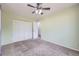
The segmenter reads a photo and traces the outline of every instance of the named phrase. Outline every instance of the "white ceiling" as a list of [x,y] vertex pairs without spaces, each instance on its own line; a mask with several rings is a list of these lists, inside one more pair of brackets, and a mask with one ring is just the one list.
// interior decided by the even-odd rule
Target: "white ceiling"
[[[15,16],[18,16],[19,17],[32,19],[33,17],[35,20],[36,15],[33,15],[32,12],[34,9],[30,7],[27,6],[27,3],[8,3],[4,4],[1,5],[3,5],[3,9],[8,10],[10,10],[12,14],[12,15],[15,19]],[[73,3],[45,3],[41,5],[43,6],[41,7],[50,7],[52,9],[49,11],[43,11],[44,13],[45,14],[41,17],[47,17],[47,16],[52,14],[63,9],[71,6],[75,4]],[[29,3],[32,5],[36,6],[36,4],[34,3]]]

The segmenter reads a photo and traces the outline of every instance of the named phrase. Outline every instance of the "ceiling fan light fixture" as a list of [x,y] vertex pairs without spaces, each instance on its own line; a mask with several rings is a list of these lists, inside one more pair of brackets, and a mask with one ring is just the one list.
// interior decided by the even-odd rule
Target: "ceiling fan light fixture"
[[41,14],[42,12],[41,8],[40,10],[35,10],[36,15],[37,14]]
[[35,13],[38,14],[38,10],[35,10]]
[[39,14],[43,13],[42,12],[41,8],[39,11]]

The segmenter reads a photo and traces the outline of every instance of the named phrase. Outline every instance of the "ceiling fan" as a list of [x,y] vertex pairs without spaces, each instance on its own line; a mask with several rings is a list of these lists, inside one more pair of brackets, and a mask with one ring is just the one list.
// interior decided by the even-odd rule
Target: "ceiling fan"
[[40,5],[42,5],[42,3],[36,3],[36,6],[30,5],[32,4],[27,4],[27,6],[37,9],[32,12],[33,14],[35,13],[38,14],[36,13],[43,15],[42,9],[43,10],[50,10],[50,8],[48,7],[44,8]]

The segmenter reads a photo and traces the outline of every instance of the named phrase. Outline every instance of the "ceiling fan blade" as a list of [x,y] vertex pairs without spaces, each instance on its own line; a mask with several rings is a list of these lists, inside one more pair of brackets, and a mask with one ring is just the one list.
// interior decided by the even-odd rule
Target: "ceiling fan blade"
[[41,8],[44,10],[50,10],[50,8]]
[[35,8],[35,7],[29,4],[26,5],[34,8]]

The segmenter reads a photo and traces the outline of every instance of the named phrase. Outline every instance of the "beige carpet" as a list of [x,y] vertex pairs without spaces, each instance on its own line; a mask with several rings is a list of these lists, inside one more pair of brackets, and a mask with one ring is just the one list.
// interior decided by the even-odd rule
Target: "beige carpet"
[[52,43],[42,40],[34,39],[36,40],[29,40],[17,42],[3,46],[2,49],[2,55],[5,56],[79,56],[79,52],[77,51],[72,50],[58,45]]

